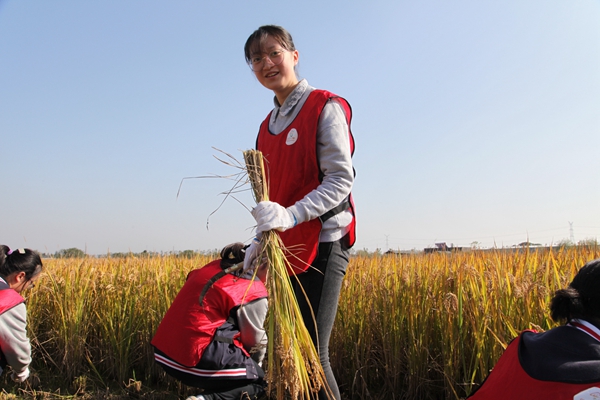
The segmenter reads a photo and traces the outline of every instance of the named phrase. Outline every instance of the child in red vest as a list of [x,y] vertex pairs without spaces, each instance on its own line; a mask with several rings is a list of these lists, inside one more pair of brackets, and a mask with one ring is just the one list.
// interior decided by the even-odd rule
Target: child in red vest
[[30,376],[29,365],[31,361],[31,347],[26,330],[26,321],[27,313],[25,305],[25,301],[21,295],[23,291],[34,286],[42,270],[42,263],[39,254],[29,249],[22,248],[12,251],[6,245],[0,245],[0,373],[9,364],[12,369],[11,378],[18,383],[24,381]]
[[[263,326],[267,311],[267,292],[262,280],[252,277],[252,271],[243,271],[241,267],[245,256],[244,245],[240,242],[223,248],[220,259],[212,262],[201,268],[190,272],[185,283],[162,320],[152,341],[155,351],[155,360],[166,372],[186,385],[199,388],[200,394],[188,398],[188,400],[209,400],[218,399],[227,400],[256,399],[264,393],[264,372],[260,366],[266,350],[266,336]],[[260,269],[256,276],[264,278]]]
[[[265,160],[270,201],[260,202],[252,212],[257,222],[257,233],[277,229],[288,252],[287,259],[299,280],[293,279],[296,296],[306,325],[319,352],[321,364],[330,387],[336,399],[340,398],[339,390],[330,365],[328,345],[337,310],[340,290],[348,263],[349,251],[355,240],[354,206],[351,194],[354,178],[352,159],[354,141],[350,127],[352,112],[349,104],[345,99],[330,92],[311,87],[305,79],[298,80],[295,69],[300,57],[289,32],[279,26],[268,25],[259,27],[247,40],[244,48],[246,60],[258,81],[274,93],[274,108],[260,126],[256,148],[261,151]],[[251,263],[259,248],[254,243],[248,250],[247,265]],[[318,397],[326,398],[323,390]]]
[[568,321],[565,325],[540,333],[529,330],[525,331],[512,341],[480,388],[468,398],[472,400],[507,400],[543,399],[564,400],[585,400],[600,399],[600,258],[589,262],[583,266],[567,288],[556,291],[550,306],[552,319],[556,321]]

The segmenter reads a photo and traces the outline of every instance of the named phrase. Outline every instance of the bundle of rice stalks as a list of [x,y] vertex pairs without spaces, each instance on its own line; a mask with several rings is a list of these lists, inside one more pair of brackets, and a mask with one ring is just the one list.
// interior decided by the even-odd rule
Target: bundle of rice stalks
[[[268,337],[268,344],[266,362],[266,376],[269,396],[274,395],[278,399],[284,399],[286,392],[294,399],[311,399],[322,387],[332,400],[333,396],[328,386],[319,360],[319,356],[304,323],[292,286],[291,279],[296,279],[295,274],[292,278],[287,274],[289,264],[284,254],[283,244],[276,230],[263,233],[261,238],[262,256],[257,259],[267,259],[269,271],[266,284],[269,295],[269,308],[265,324]],[[269,200],[262,152],[255,150],[244,151],[244,159],[256,202]]]

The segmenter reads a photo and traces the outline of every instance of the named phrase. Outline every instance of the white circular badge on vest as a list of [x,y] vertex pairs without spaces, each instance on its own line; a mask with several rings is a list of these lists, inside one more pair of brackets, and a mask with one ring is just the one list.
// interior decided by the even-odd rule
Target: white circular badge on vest
[[294,128],[292,128],[289,132],[286,138],[286,145],[291,145],[295,143],[297,141],[298,137],[298,133],[296,129]]
[[575,400],[591,400],[600,399],[600,388],[596,387],[591,388],[583,391],[577,394],[572,398]]

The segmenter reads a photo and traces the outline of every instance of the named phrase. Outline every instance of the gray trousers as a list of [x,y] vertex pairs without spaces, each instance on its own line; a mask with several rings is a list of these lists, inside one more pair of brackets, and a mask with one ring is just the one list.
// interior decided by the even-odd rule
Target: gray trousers
[[[336,399],[340,399],[339,389],[329,361],[329,342],[334,322],[336,317],[341,287],[349,260],[349,252],[345,242],[345,237],[338,241],[320,243],[317,257],[307,271],[298,275],[299,281],[307,295],[315,315],[317,330],[315,326],[307,300],[296,279],[292,278],[292,282],[300,309],[306,326],[316,347],[317,346],[316,331],[318,331],[318,350],[322,367],[328,383]],[[322,389],[319,393],[319,400],[328,399]]]

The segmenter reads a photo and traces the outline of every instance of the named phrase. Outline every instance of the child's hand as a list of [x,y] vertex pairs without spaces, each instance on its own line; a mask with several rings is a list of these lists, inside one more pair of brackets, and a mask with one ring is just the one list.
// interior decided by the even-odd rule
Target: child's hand
[[17,374],[14,370],[11,375],[11,379],[15,382],[23,382],[28,378],[30,373],[29,368],[25,368],[24,370],[18,373]]

